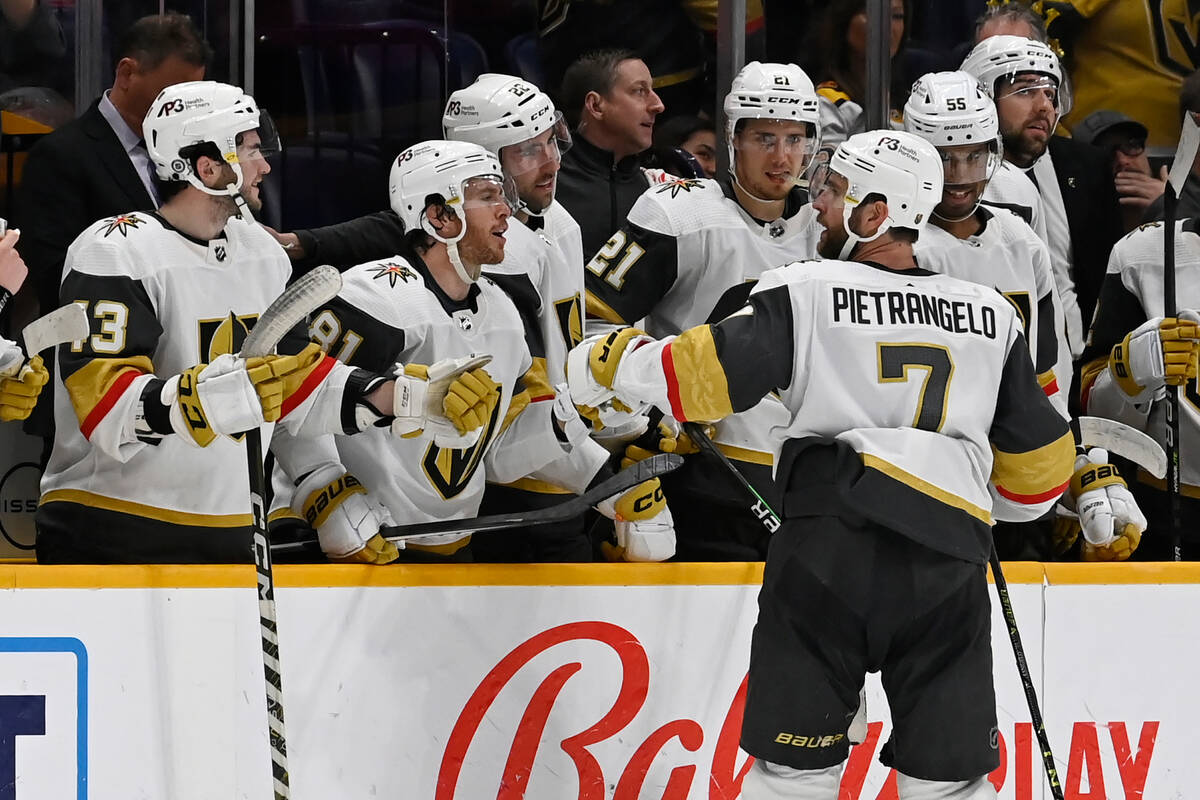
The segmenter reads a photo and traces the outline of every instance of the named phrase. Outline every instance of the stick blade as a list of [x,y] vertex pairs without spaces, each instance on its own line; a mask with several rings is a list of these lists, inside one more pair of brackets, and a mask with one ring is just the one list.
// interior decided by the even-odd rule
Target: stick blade
[[312,270],[288,286],[284,291],[264,312],[247,336],[240,353],[243,358],[269,355],[284,335],[302,321],[314,310],[337,295],[342,281],[340,273],[333,266],[323,265]]
[[1200,128],[1192,114],[1188,113],[1184,115],[1179,144],[1169,172],[1169,182],[1175,191],[1177,198],[1182,192],[1183,186],[1191,171],[1200,143]]
[[50,347],[69,342],[73,342],[86,338],[89,333],[89,321],[86,311],[78,304],[70,303],[51,312],[28,324],[21,332],[27,354],[31,357]]
[[1167,458],[1163,447],[1155,440],[1143,432],[1122,423],[1110,419],[1088,416],[1079,416],[1080,444],[1089,447],[1102,447],[1110,452],[1135,462],[1156,478],[1161,479],[1165,476],[1167,468]]

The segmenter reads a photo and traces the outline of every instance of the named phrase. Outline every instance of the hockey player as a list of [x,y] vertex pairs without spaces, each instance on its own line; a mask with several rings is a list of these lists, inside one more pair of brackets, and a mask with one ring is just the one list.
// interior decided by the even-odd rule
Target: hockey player
[[[312,318],[310,334],[325,350],[350,365],[373,372],[396,361],[433,361],[489,354],[490,394],[498,398],[476,441],[466,446],[444,442],[437,434],[398,439],[381,431],[310,441],[281,436],[274,449],[296,486],[292,507],[315,525],[325,553],[337,556],[339,531],[330,531],[319,509],[331,486],[339,486],[347,469],[360,477],[398,524],[476,516],[486,478],[507,483],[563,458],[588,440],[588,430],[565,394],[544,394],[544,372],[533,370],[523,323],[515,304],[494,281],[480,275],[484,265],[503,262],[510,214],[499,160],[476,143],[429,140],[403,151],[394,163],[390,178],[391,205],[408,230],[406,250],[390,258],[359,265],[345,272],[341,292]],[[654,479],[605,507],[611,516],[618,515],[617,536],[632,560],[662,560],[675,551],[670,512]],[[409,539],[404,555],[410,560],[469,559],[470,535],[464,533]],[[561,478],[566,489],[583,492],[592,474],[579,468]]]
[[[42,388],[48,381],[49,375],[38,353],[27,361],[18,344],[0,337],[0,421],[24,420],[28,417],[35,405]],[[0,233],[0,314],[19,289],[27,276],[27,267],[15,248],[20,233],[15,229]],[[0,231],[4,231],[3,220],[0,220]]]
[[988,287],[919,269],[911,248],[942,195],[941,160],[931,144],[907,132],[876,131],[853,136],[837,148],[814,205],[825,228],[819,247],[828,260],[785,266],[762,274],[745,307],[719,322],[656,341],[631,328],[586,340],[569,355],[569,379],[576,402],[654,403],[681,420],[714,420],[751,406],[770,391],[778,392],[790,416],[777,436],[776,472],[784,495],[782,527],[771,540],[753,639],[741,747],[757,759],[742,787],[745,800],[836,798],[848,746],[846,734],[867,671],[880,669],[893,713],[893,733],[881,759],[898,770],[901,798],[976,800],[997,797],[986,776],[998,763],[986,572],[992,518],[1031,519],[1047,510],[1071,478],[1073,449],[1068,428],[1038,385],[1013,305]]
[[[1085,413],[1122,421],[1144,431],[1167,447],[1165,384],[1179,386],[1180,466],[1183,558],[1190,560],[1200,559],[1200,501],[1200,468],[1195,455],[1200,449],[1200,398],[1196,378],[1200,316],[1194,311],[1181,311],[1176,318],[1163,318],[1163,222],[1148,222],[1125,236],[1113,248],[1082,363],[1081,404]],[[1139,469],[1131,488],[1148,521],[1146,535],[1134,557],[1138,560],[1172,560],[1170,500],[1164,482]],[[1193,218],[1176,221],[1174,234],[1177,301],[1180,308],[1200,308],[1200,221]],[[1138,544],[1133,541],[1123,543],[1122,552]]]
[[[657,336],[671,335],[739,308],[749,288],[763,271],[794,260],[814,257],[819,228],[800,183],[819,145],[818,99],[809,77],[796,65],[752,62],[739,71],[724,102],[730,171],[725,179],[682,179],[648,189],[631,209],[627,222],[589,262],[585,276],[588,315],[608,323],[631,324],[643,319],[647,330]],[[765,556],[766,535],[760,523],[747,515],[745,498],[716,464],[696,460],[665,480],[669,496],[687,500],[673,504],[685,536],[680,539],[680,557],[695,560],[755,560]],[[771,458],[767,430],[786,421],[785,411],[770,397],[752,411],[725,421],[717,430],[717,443],[760,491],[769,491]]]
[[[242,432],[274,421],[300,436],[390,424],[398,432],[415,432],[429,424],[462,435],[490,412],[491,397],[477,395],[457,377],[461,369],[434,364],[430,371],[438,380],[424,380],[420,370],[405,370],[399,377],[347,368],[311,346],[295,354],[245,360],[234,355],[259,315],[282,290],[291,268],[280,247],[250,216],[261,206],[259,183],[270,169],[264,156],[276,141],[269,120],[240,88],[213,82],[189,82],[163,89],[147,114],[144,130],[165,201],[158,213],[131,212],[97,222],[80,235],[68,252],[60,297],[83,306],[93,322],[90,337],[59,349],[59,386],[55,396],[56,440],[42,483],[43,494],[36,518],[38,558],[44,562],[249,562],[250,501]],[[381,544],[368,533],[351,554],[370,560]],[[464,376],[474,385],[487,376],[478,371]],[[432,402],[448,391],[456,401]]]
[[[533,366],[527,376],[534,399],[552,396],[555,386],[565,381],[565,353],[582,339],[583,260],[578,224],[554,198],[561,156],[571,145],[570,133],[550,98],[535,86],[517,77],[490,73],[450,96],[442,120],[447,139],[476,143],[496,156],[516,191],[518,203],[507,229],[504,261],[498,265],[484,265],[484,272],[514,300],[523,318]],[[537,526],[477,541],[474,546],[476,559],[493,561],[589,561],[593,550],[581,518],[560,524]],[[562,501],[564,489],[538,477],[524,477],[508,486],[490,485],[483,506],[483,513],[500,513],[519,509],[540,508]],[[598,445],[591,446],[592,474],[607,461],[608,453]]]
[[[1047,249],[1026,223],[1005,209],[991,209],[979,202],[1002,157],[995,106],[972,76],[963,72],[930,73],[917,80],[905,108],[905,127],[934,144],[941,156],[945,182],[942,197],[914,250],[919,263],[927,269],[996,288],[1017,310],[1040,385],[1064,419],[1069,419],[1066,397],[1058,384],[1054,368],[1061,342],[1055,323],[1061,316]],[[1081,523],[1088,527],[1083,554],[1088,561],[1127,557],[1146,523],[1124,486],[1112,486],[1108,505],[1085,510]],[[1069,543],[1056,541],[1054,518],[1028,523],[998,523],[994,534],[1001,557],[1046,560]],[[1070,543],[1078,536],[1079,526],[1065,519],[1058,530],[1067,530]],[[1069,493],[1063,498],[1073,519],[1075,513]],[[1105,467],[1106,454],[1097,453],[1098,469]],[[1117,521],[1106,512],[1116,509]]]
[[943,163],[944,192],[914,250],[923,268],[995,287],[1018,311],[1038,379],[1053,405],[1067,418],[1067,405],[1064,393],[1059,390],[1055,370],[1058,348],[1055,314],[1056,292],[1047,249],[1029,226],[1015,214],[981,205],[987,187],[1002,163],[1002,148],[995,106],[972,76],[964,72],[927,73],[916,81],[904,110],[904,129],[921,136],[936,147]]

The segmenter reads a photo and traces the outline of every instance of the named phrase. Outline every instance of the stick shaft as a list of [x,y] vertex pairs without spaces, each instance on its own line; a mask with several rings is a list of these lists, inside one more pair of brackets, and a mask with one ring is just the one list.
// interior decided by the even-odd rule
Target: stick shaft
[[[1167,481],[1171,522],[1171,538],[1173,561],[1182,561],[1181,538],[1182,525],[1181,520],[1180,449],[1179,441],[1180,431],[1178,386],[1168,385],[1165,409],[1168,458]],[[1168,183],[1164,191],[1164,271],[1163,275],[1164,293],[1164,317],[1174,317],[1177,313],[1176,277],[1174,237],[1177,198],[1174,187]]]
[[748,511],[771,533],[777,532],[781,525],[780,517],[769,504],[712,440],[707,435],[700,424],[686,421],[682,426],[689,437],[706,453],[721,463],[728,474],[755,500]]
[[1037,697],[1036,692],[1021,639],[1007,585],[994,543],[990,555],[990,563],[997,593],[1023,688],[1035,733],[1041,750],[1043,762],[1054,800],[1065,800]]

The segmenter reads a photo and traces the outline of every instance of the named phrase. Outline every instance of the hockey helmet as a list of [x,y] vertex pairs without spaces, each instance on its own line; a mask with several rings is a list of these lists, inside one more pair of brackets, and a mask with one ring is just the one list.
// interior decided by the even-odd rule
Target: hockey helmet
[[[792,180],[799,184],[820,144],[819,101],[812,81],[802,69],[794,64],[766,63],[755,61],[744,66],[734,78],[723,107],[726,118],[725,132],[731,178],[744,192],[761,201],[740,184],[736,170],[735,137],[740,121],[751,119],[788,120],[804,123],[808,129],[808,136],[792,145],[800,149],[799,173]],[[766,147],[777,146],[774,141]]]
[[[490,205],[503,203],[511,209],[515,206],[510,184],[506,184],[499,161],[495,155],[476,143],[432,140],[416,144],[400,153],[391,167],[389,179],[390,205],[408,230],[420,229],[438,241],[447,245],[451,262],[460,278],[468,283],[476,281],[479,275],[471,276],[463,266],[456,245],[466,235],[465,209],[473,204]],[[464,221],[460,231],[454,238],[443,237],[428,220],[425,209],[432,204],[441,205]]]
[[[929,73],[922,76],[914,83],[904,110],[904,129],[921,136],[939,149],[946,184],[963,185],[989,181],[1002,160],[1002,144],[995,104],[982,90],[977,80],[965,71]],[[986,151],[970,145],[986,145]]]
[[499,157],[503,148],[521,145],[551,129],[554,133],[547,145],[528,152],[518,148],[509,152],[508,167],[510,174],[518,175],[537,168],[551,159],[558,160],[571,145],[571,137],[565,122],[548,95],[529,82],[517,77],[493,73],[482,74],[473,84],[450,94],[442,119],[444,135],[449,139],[477,144]]
[[[843,218],[847,240],[839,256],[845,260],[856,243],[873,241],[892,227],[902,227],[919,232],[942,197],[943,179],[941,160],[936,148],[920,136],[904,131],[879,130],[853,135],[838,145],[828,164],[822,165],[814,176],[811,189],[814,200],[826,191],[844,192]],[[888,217],[873,235],[861,238],[851,229],[850,218],[855,207],[870,194],[881,194],[887,202]]]
[[1044,88],[1053,88],[1056,92],[1056,109],[1060,117],[1069,113],[1072,105],[1072,95],[1068,81],[1064,79],[1064,74],[1058,57],[1047,44],[1023,37],[1010,35],[998,35],[986,39],[977,44],[968,54],[961,65],[961,70],[970,74],[980,82],[985,93],[997,101],[997,82],[1001,79],[1014,80],[1019,73],[1030,73],[1043,76],[1045,80],[1023,86],[1018,92]]
[[[258,131],[260,138],[259,152],[265,157],[279,151],[279,138],[269,115],[258,107],[253,98],[238,87],[213,81],[192,81],[165,87],[151,105],[143,123],[145,146],[154,165],[157,177],[165,181],[184,181],[207,194],[237,196],[242,187],[243,175],[238,154],[238,136],[249,131]],[[195,159],[203,154],[229,164],[237,178],[223,190],[207,187],[194,172]]]

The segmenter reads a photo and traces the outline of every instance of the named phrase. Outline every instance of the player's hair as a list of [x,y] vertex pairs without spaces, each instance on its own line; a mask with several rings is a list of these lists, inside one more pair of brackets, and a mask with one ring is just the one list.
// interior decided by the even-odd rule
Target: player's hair
[[120,37],[114,50],[113,68],[124,58],[131,58],[137,61],[143,70],[154,70],[170,57],[174,56],[193,66],[202,66],[207,69],[211,62],[213,51],[188,15],[177,13],[144,16],[133,23]]
[[606,97],[611,92],[616,81],[618,68],[625,61],[639,58],[633,51],[622,49],[605,49],[586,53],[573,62],[565,71],[556,105],[562,111],[572,129],[578,126],[586,96],[592,91]]
[[1200,112],[1200,69],[1189,74],[1182,82],[1179,98],[1179,111],[1181,119],[1190,112]]
[[974,42],[978,43],[983,29],[987,24],[993,21],[1005,21],[1011,23],[1025,23],[1030,29],[1032,35],[1028,37],[1043,43],[1048,43],[1048,35],[1044,19],[1025,4],[1014,0],[1009,0],[995,5],[991,5],[976,19],[974,31]]

